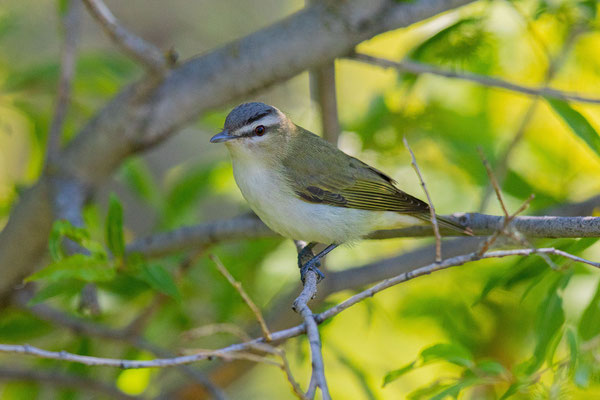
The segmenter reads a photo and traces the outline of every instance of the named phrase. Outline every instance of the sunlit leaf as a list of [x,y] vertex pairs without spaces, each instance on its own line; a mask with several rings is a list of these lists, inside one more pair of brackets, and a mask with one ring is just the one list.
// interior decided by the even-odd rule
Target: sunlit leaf
[[578,136],[598,155],[600,155],[600,137],[594,128],[583,115],[573,108],[566,102],[561,100],[550,98],[546,98],[547,101],[558,115],[568,124],[573,132]]
[[589,340],[600,334],[600,284],[598,284],[595,293],[590,302],[585,309],[580,319],[578,327],[578,333],[580,338],[585,341]]
[[447,397],[451,397],[456,399],[460,393],[463,389],[476,383],[480,381],[478,378],[467,378],[461,380],[457,383],[445,389],[431,398],[431,400],[443,400],[447,398]]
[[492,360],[485,360],[478,362],[476,368],[479,370],[484,372],[489,375],[502,375],[507,373],[506,369],[503,365],[496,361]]
[[566,337],[569,348],[570,354],[570,358],[569,369],[571,372],[575,370],[575,366],[577,365],[578,355],[578,346],[577,339],[576,335],[573,330],[569,328],[566,332]]
[[420,354],[423,364],[438,360],[444,360],[461,366],[468,367],[473,366],[473,356],[469,350],[462,346],[456,343],[440,343],[425,349]]
[[63,279],[49,284],[37,291],[33,297],[29,300],[28,305],[32,306],[53,297],[60,295],[74,295],[80,292],[85,284],[86,283],[70,279]]
[[388,384],[392,382],[414,369],[416,362],[417,361],[414,361],[398,369],[392,371],[386,374],[383,381],[382,387],[384,387]]
[[179,301],[181,300],[181,296],[177,287],[170,273],[161,265],[157,263],[151,263],[142,265],[139,277],[147,283],[153,288]]
[[106,240],[108,247],[114,256],[119,258],[123,256],[125,251],[125,246],[123,228],[123,212],[121,204],[118,198],[113,194],[110,195],[109,206],[106,221]]

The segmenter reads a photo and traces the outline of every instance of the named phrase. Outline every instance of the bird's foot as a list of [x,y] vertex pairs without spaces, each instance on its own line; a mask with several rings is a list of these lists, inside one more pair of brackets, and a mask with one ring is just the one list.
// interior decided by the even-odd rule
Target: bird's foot
[[317,283],[318,283],[325,278],[325,275],[321,272],[319,268],[321,265],[320,261],[318,257],[314,257],[303,265],[300,268],[301,279],[304,284],[305,282],[305,278],[308,271],[314,271],[317,275]]
[[310,270],[314,271],[317,275],[317,282],[319,282],[326,276],[318,269],[321,265],[319,257],[314,255],[312,251],[314,244],[311,243],[306,246],[299,252],[298,257],[298,266],[300,269],[301,279],[304,284],[306,273]]

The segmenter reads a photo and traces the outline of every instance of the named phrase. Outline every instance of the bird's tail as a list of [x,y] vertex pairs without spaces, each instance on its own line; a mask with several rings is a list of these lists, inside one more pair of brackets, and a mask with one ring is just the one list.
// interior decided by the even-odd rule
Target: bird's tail
[[[470,227],[465,226],[448,218],[443,217],[436,214],[436,220],[440,228],[445,228],[457,232],[461,233],[468,236],[473,236],[473,232]],[[417,217],[418,218],[429,223],[431,222],[431,215],[428,213]]]

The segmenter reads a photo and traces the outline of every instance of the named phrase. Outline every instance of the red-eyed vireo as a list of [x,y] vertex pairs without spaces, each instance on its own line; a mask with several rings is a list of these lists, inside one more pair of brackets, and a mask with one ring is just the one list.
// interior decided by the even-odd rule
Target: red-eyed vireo
[[[243,195],[253,210],[269,228],[285,237],[310,243],[298,256],[302,279],[310,268],[323,277],[318,268],[320,259],[339,244],[355,241],[376,230],[391,229],[430,222],[430,212],[428,204],[396,188],[394,180],[382,172],[343,152],[318,136],[296,125],[277,108],[258,102],[242,104],[233,109],[226,118],[223,131],[211,138],[212,143],[225,143],[231,155],[235,180]],[[468,234],[465,228],[452,221],[437,216],[439,225]],[[311,250],[316,243],[329,244],[327,248],[314,257]]]

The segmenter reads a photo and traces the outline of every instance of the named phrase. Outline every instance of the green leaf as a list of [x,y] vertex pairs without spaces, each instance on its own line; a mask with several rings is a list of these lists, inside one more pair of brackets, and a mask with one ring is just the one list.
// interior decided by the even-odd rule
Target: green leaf
[[507,373],[506,369],[503,365],[496,361],[492,360],[482,360],[477,365],[477,369],[484,372],[488,375],[502,375]]
[[64,17],[67,12],[69,6],[70,0],[57,0],[57,5],[59,16]]
[[600,137],[593,127],[583,115],[574,109],[566,102],[558,99],[546,98],[546,100],[554,110],[570,127],[575,134],[585,141],[592,150],[598,155],[600,155]]
[[66,279],[75,279],[87,282],[97,282],[108,281],[114,278],[115,274],[115,270],[113,266],[108,264],[107,260],[91,256],[80,254],[75,254],[55,262],[31,275],[24,280],[27,282],[43,279],[49,282],[55,282]]
[[181,296],[177,287],[170,273],[159,264],[155,263],[141,265],[139,277],[153,288],[167,295],[172,297],[178,301],[181,301]]
[[108,247],[115,257],[122,258],[125,251],[125,246],[123,230],[123,210],[120,202],[114,194],[111,194],[109,202],[109,207],[106,222],[106,240]]
[[383,381],[382,387],[384,387],[390,383],[396,380],[408,372],[414,369],[416,362],[417,361],[414,361],[398,369],[392,371],[386,374]]
[[73,226],[69,221],[63,220],[57,220],[54,223],[50,233],[49,242],[49,250],[53,261],[60,261],[65,255],[62,249],[62,242],[65,237],[73,241],[90,251],[91,254],[97,258],[107,258],[105,249],[101,244],[91,239],[88,231],[83,228]]
[[545,299],[540,305],[538,312],[538,317],[536,323],[536,331],[537,341],[534,355],[526,369],[527,373],[532,373],[539,368],[554,348],[555,341],[565,321],[565,315],[562,306],[562,298],[558,292],[559,288],[565,284],[565,277],[560,277],[555,284],[551,286]]
[[59,295],[73,295],[79,293],[85,284],[82,282],[76,281],[69,279],[65,279],[50,284],[37,291],[33,298],[29,299],[28,305],[31,306],[38,304],[50,298],[55,297]]
[[595,293],[590,302],[584,311],[579,322],[578,331],[579,336],[582,340],[587,341],[600,334],[600,284],[599,282]]
[[456,399],[460,393],[460,391],[467,387],[473,385],[481,380],[477,378],[468,378],[462,380],[455,384],[445,389],[436,395],[430,398],[433,400],[442,400],[449,396]]
[[141,199],[153,206],[159,206],[160,198],[160,193],[157,184],[148,167],[142,158],[131,158],[122,167],[119,172],[119,178]]
[[420,355],[423,363],[424,364],[441,359],[461,366],[468,367],[473,366],[473,357],[470,351],[461,345],[454,343],[441,343],[432,346],[422,351]]
[[566,332],[567,343],[569,347],[570,351],[570,357],[569,370],[574,372],[577,363],[578,357],[578,346],[576,334],[574,332],[570,327]]
[[507,399],[518,392],[523,386],[524,384],[521,382],[516,382],[512,384],[511,384],[507,390],[500,398],[500,400],[504,400]]
[[574,382],[578,387],[583,388],[588,388],[589,384],[592,377],[592,366],[587,363],[580,363],[577,367],[574,376]]

